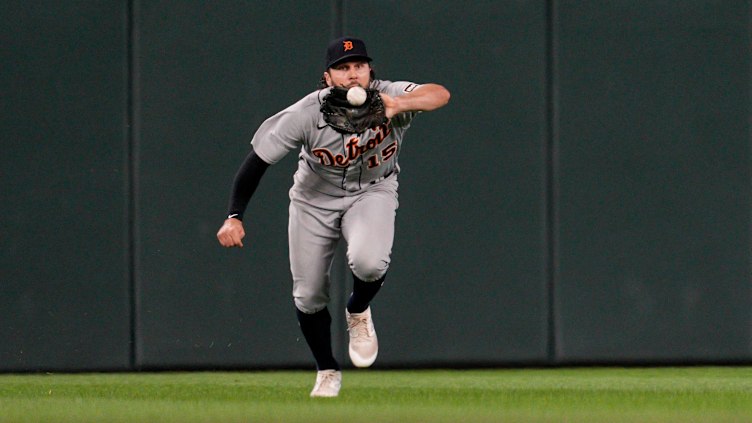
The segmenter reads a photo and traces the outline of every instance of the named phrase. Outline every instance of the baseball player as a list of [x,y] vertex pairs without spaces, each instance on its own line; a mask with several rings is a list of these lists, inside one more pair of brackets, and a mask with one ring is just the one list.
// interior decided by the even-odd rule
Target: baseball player
[[384,282],[390,262],[398,197],[398,159],[405,133],[418,113],[437,109],[447,104],[450,94],[443,86],[436,84],[420,84],[404,81],[394,82],[376,79],[363,41],[352,36],[332,40],[327,49],[325,67],[320,88],[263,122],[251,141],[252,149],[241,165],[233,182],[227,217],[216,236],[223,247],[242,247],[245,234],[242,221],[245,209],[267,167],[278,162],[291,150],[300,149],[298,166],[289,195],[289,255],[293,284],[293,296],[299,325],[315,360],[318,372],[311,397],[335,397],[339,393],[342,376],[339,365],[332,353],[330,329],[331,319],[328,309],[331,264],[336,247],[341,237],[347,242],[346,257],[354,279],[353,290],[346,306],[346,317],[349,335],[349,357],[356,367],[369,367],[379,353],[370,304]]

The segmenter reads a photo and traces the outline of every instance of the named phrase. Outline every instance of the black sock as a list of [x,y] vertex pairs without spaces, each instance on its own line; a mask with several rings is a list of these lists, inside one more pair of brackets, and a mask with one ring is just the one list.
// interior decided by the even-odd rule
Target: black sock
[[303,334],[316,362],[318,370],[328,370],[328,369],[341,370],[332,353],[330,328],[332,320],[327,308],[312,314],[307,314],[296,308],[297,318]]
[[368,308],[370,303],[380,289],[383,284],[385,279],[385,275],[373,282],[366,282],[359,279],[353,274],[354,283],[353,286],[353,291],[348,301],[347,310],[351,313],[362,313]]

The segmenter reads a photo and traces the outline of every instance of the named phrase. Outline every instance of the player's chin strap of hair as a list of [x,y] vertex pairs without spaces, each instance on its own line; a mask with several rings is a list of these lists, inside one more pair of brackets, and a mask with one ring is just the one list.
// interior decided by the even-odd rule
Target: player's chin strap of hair
[[242,221],[244,212],[262,177],[269,165],[258,156],[252,148],[240,167],[233,182],[229,204],[227,218],[234,218]]

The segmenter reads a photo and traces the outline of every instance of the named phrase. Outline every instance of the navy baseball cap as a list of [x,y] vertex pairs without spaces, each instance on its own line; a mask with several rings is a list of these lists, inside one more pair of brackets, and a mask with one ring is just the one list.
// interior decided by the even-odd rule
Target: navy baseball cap
[[348,60],[352,60],[361,59],[371,63],[372,59],[368,56],[365,44],[362,40],[351,37],[342,37],[332,41],[327,48],[326,63],[326,68],[328,69],[335,65]]

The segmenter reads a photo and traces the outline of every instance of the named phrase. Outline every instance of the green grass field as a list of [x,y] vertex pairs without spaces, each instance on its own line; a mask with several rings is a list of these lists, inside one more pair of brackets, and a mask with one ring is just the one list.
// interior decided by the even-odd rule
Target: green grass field
[[340,397],[333,399],[312,399],[307,397],[316,376],[314,371],[143,373],[86,374],[0,374],[0,422],[306,422],[589,422],[752,422],[752,367],[675,367],[670,368],[598,368],[394,371],[364,370],[345,370]]

